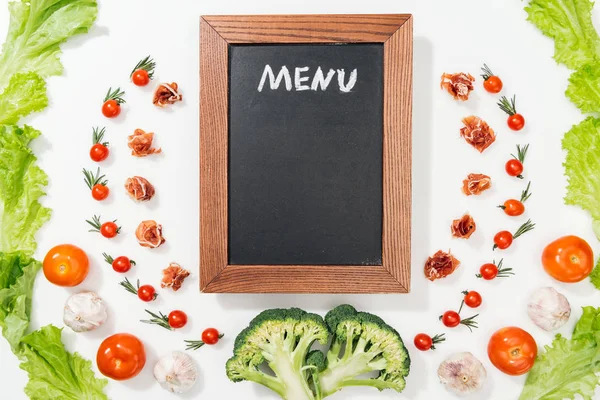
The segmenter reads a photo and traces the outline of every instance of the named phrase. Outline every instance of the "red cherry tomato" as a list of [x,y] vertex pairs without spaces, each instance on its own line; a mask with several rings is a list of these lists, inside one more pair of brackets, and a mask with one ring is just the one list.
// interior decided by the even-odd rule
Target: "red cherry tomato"
[[480,277],[486,280],[493,280],[498,274],[498,267],[494,264],[490,263],[486,263],[480,267]]
[[482,298],[481,296],[478,292],[474,291],[466,291],[462,293],[466,296],[464,296],[464,302],[468,307],[475,308],[479,307],[482,303]]
[[461,320],[461,319],[458,313],[454,311],[447,311],[442,315],[441,319],[443,324],[447,327],[455,327],[459,325]]
[[149,302],[155,300],[156,296],[156,291],[153,286],[149,285],[143,285],[138,288],[138,298],[143,301],[145,302]]
[[505,168],[506,171],[509,176],[518,177],[522,176],[523,171],[524,169],[523,165],[519,160],[515,159],[511,159],[506,163]]
[[216,344],[219,340],[220,338],[220,334],[218,330],[214,328],[206,328],[202,333],[202,334],[201,338],[204,343],[208,345],[212,345]]
[[497,76],[491,76],[483,82],[484,88],[487,92],[495,94],[498,93],[502,90],[503,86],[502,80]]
[[495,248],[503,249],[507,249],[512,244],[513,240],[513,236],[511,232],[507,231],[500,231],[494,236],[494,240]]
[[525,206],[524,205],[521,201],[514,199],[509,199],[504,202],[503,207],[502,207],[505,213],[509,216],[518,216],[523,214],[525,210]]
[[98,162],[105,160],[108,156],[109,155],[109,151],[108,147],[100,143],[97,143],[92,146],[90,150],[90,157],[93,161]]
[[177,310],[173,310],[175,311],[170,312],[168,316],[169,325],[176,330],[185,326],[187,322],[187,316],[183,311]]
[[133,83],[137,86],[146,86],[149,82],[150,80],[148,71],[147,71],[143,69],[138,69],[133,73],[131,78]]
[[516,114],[510,115],[507,120],[507,123],[510,129],[516,131],[522,130],[525,124],[525,120],[524,117],[520,114]]
[[128,257],[124,256],[120,256],[113,260],[112,266],[113,270],[117,272],[122,273],[128,272],[131,268],[132,265],[135,265],[135,262],[129,259]]
[[120,229],[115,222],[109,221],[107,222],[106,222],[101,225],[100,232],[104,237],[109,238],[114,238],[118,234]]
[[102,107],[102,113],[105,117],[109,118],[113,118],[119,115],[121,111],[121,107],[119,103],[115,100],[113,99],[108,99],[110,100],[105,101]]
[[93,186],[92,191],[92,196],[95,200],[99,201],[103,200],[107,198],[109,194],[109,188],[106,186],[101,184],[97,184]]

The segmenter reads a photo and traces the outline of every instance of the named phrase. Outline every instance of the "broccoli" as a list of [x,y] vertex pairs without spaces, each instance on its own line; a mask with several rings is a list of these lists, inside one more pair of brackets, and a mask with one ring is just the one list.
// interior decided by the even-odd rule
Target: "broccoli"
[[[229,379],[235,382],[247,380],[261,384],[276,392],[285,400],[320,400],[347,386],[371,386],[380,390],[387,389],[402,391],[410,368],[410,358],[399,334],[378,317],[369,313],[358,312],[350,305],[341,305],[328,312],[324,319],[318,315],[308,313],[298,308],[266,310],[259,314],[236,338],[233,357],[227,361],[226,369]],[[311,350],[315,341],[325,346],[332,338],[327,355],[318,350]],[[377,374],[377,377],[365,377],[365,374]],[[272,371],[266,372],[265,363]]]

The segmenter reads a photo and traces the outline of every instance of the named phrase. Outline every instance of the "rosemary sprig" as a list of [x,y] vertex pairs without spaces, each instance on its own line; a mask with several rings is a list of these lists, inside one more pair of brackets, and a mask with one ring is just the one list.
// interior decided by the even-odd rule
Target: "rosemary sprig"
[[475,322],[475,318],[479,315],[477,314],[476,314],[468,318],[462,319],[461,318],[460,324],[464,325],[470,329],[471,333],[473,328],[478,328],[478,324],[476,320]]
[[131,78],[134,72],[140,69],[147,71],[150,79],[154,79],[153,78],[154,71],[156,64],[149,54],[148,56],[138,62],[130,74],[130,78]]
[[91,171],[89,171],[84,168],[83,171],[84,177],[84,181],[90,190],[97,184],[101,184],[102,186],[106,186],[108,182],[108,180],[103,180],[105,177],[105,175],[100,175],[100,170],[98,166],[98,168],[95,176]]
[[94,215],[91,221],[90,220],[86,220],[87,223],[91,225],[94,229],[89,230],[89,232],[100,232],[101,225],[100,216]]
[[519,162],[524,163],[529,146],[529,144],[528,144],[523,147],[522,147],[519,145],[517,145],[517,156],[516,156],[513,154],[511,154],[511,156],[519,161]]
[[141,322],[149,324],[155,324],[164,328],[172,331],[173,329],[169,324],[168,317],[161,312],[159,310],[159,315],[157,315],[148,310],[144,310],[152,317],[150,320],[140,320]]
[[481,76],[484,80],[487,80],[494,75],[487,65],[484,63],[482,68],[481,69],[483,73]]
[[507,96],[502,96],[499,102],[497,103],[501,110],[511,116],[517,114],[516,107],[516,96],[513,96],[510,100],[505,97]]
[[531,180],[524,191],[523,190],[521,196],[520,200],[522,204],[524,202],[530,197],[532,193],[530,192],[529,191],[531,183]]
[[[187,344],[186,349],[187,350],[196,350],[200,348],[205,345],[205,344],[206,343],[201,340],[195,340],[197,341],[191,340],[185,340],[183,341]],[[218,336],[219,340],[220,339],[224,337],[224,333],[220,333]]]
[[114,261],[113,257],[109,255],[106,253],[102,253],[103,256],[105,261],[112,266],[112,265]]
[[102,144],[103,146],[107,146],[110,144],[107,142],[103,142],[104,137],[106,129],[105,127],[100,128],[98,127],[94,127],[93,130],[93,144]]
[[104,102],[108,101],[109,100],[115,100],[118,104],[122,104],[127,102],[121,97],[126,93],[119,88],[112,90],[112,86],[111,88],[109,88],[105,97]]
[[536,223],[532,223],[531,220],[529,220],[519,227],[519,228],[513,235],[513,239],[515,239],[524,234],[534,229]]
[[438,344],[443,342],[447,339],[445,339],[445,334],[437,334],[433,337],[432,338],[432,343],[433,343],[430,349],[433,350],[435,350],[435,344]]
[[[124,281],[119,282],[119,286],[120,285],[123,287],[129,292],[133,294],[138,295],[138,291],[140,286],[139,278],[137,281],[137,287],[134,287],[130,281],[125,277]],[[158,297],[158,293],[154,293],[154,297],[153,299],[154,301]]]
[[[497,270],[498,270],[496,277],[500,277],[501,278],[506,277],[510,277],[510,275],[514,275],[513,271],[512,273],[512,268],[504,268],[502,267],[503,263],[503,259],[502,258],[498,264],[497,265],[494,259],[493,264],[497,266]],[[478,278],[482,278],[482,274],[476,274],[477,279]]]

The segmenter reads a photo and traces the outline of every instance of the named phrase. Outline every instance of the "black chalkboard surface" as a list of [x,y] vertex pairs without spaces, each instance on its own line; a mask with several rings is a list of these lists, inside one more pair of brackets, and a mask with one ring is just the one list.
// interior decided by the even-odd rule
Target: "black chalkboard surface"
[[230,265],[382,265],[383,77],[383,44],[351,44],[342,45],[320,44],[295,44],[229,45],[228,232],[228,259]]

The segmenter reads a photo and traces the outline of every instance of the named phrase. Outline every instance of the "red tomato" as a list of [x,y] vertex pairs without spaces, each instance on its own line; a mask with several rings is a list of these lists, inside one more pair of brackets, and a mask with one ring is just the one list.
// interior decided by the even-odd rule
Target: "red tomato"
[[134,261],[125,256],[120,256],[113,260],[112,266],[113,270],[120,273],[124,273],[130,270],[132,265],[136,265]]
[[145,86],[149,83],[150,79],[148,71],[147,71],[143,69],[136,69],[138,70],[134,71],[131,78],[133,83],[137,86]]
[[572,235],[559,238],[545,247],[542,254],[542,263],[546,272],[554,278],[562,282],[572,283],[581,281],[591,274],[594,264],[594,257],[592,249],[588,243],[583,239]]
[[105,160],[108,156],[109,155],[109,151],[108,147],[100,143],[97,143],[92,146],[90,150],[90,157],[93,161],[98,162]]
[[107,222],[106,222],[101,225],[100,232],[104,237],[109,238],[114,238],[119,233],[120,229],[115,222],[109,221]]
[[417,349],[422,351],[426,351],[432,348],[433,346],[433,342],[432,338],[428,335],[423,333],[420,333],[415,336],[414,340],[414,344]]
[[537,353],[537,346],[535,341],[529,333],[518,327],[506,327],[497,331],[492,335],[488,344],[488,356],[493,365],[501,371],[509,375],[522,375],[529,371],[533,366]]
[[85,252],[79,247],[69,244],[63,244],[54,247],[48,251],[43,261],[43,272],[48,281],[56,285],[70,287],[79,285],[86,277],[89,271],[89,260]]
[[113,118],[119,115],[121,111],[121,107],[119,103],[115,100],[114,99],[110,99],[106,101],[105,101],[102,107],[102,112],[105,117],[109,118]]
[[518,160],[513,158],[506,162],[505,169],[508,175],[510,176],[522,178],[522,174],[524,169],[523,164]]
[[494,264],[490,263],[486,263],[480,267],[480,274],[477,276],[487,280],[493,280],[498,274],[498,267]]
[[491,76],[487,79],[485,79],[483,84],[484,88],[487,92],[495,94],[500,92],[502,90],[503,86],[502,80],[497,76]]
[[518,216],[523,214],[525,210],[525,206],[524,205],[521,201],[514,199],[509,199],[504,202],[503,206],[500,206],[508,216]]
[[461,320],[461,319],[458,313],[454,311],[446,311],[440,318],[445,326],[448,327],[455,327],[459,325]]
[[517,114],[510,115],[507,120],[508,127],[512,130],[517,131],[521,130],[524,126],[525,125],[525,121],[524,117],[520,114],[516,113]]
[[482,298],[480,294],[478,292],[474,291],[466,291],[462,293],[466,296],[464,296],[464,302],[468,307],[475,308],[479,307],[482,303]]
[[170,326],[175,329],[177,329],[181,328],[185,326],[187,322],[187,316],[183,311],[177,310],[173,310],[175,311],[170,312],[168,316],[169,326]]
[[106,186],[102,184],[97,184],[93,186],[92,191],[92,196],[95,200],[99,201],[103,200],[107,198],[109,194],[109,188]]
[[149,302],[155,300],[157,296],[156,291],[153,286],[149,285],[143,285],[138,288],[138,298],[143,301],[145,302]]
[[499,231],[494,237],[494,248],[505,249],[507,249],[512,244],[513,240],[513,236],[511,232],[507,231]]
[[98,350],[96,360],[99,371],[104,375],[115,380],[126,380],[135,377],[144,367],[146,360],[145,350],[142,342],[136,337],[130,334],[120,333],[111,336],[105,339],[101,344]]
[[202,333],[202,334],[201,338],[204,343],[208,345],[212,345],[216,344],[219,340],[221,336],[218,330],[214,328],[206,328]]

